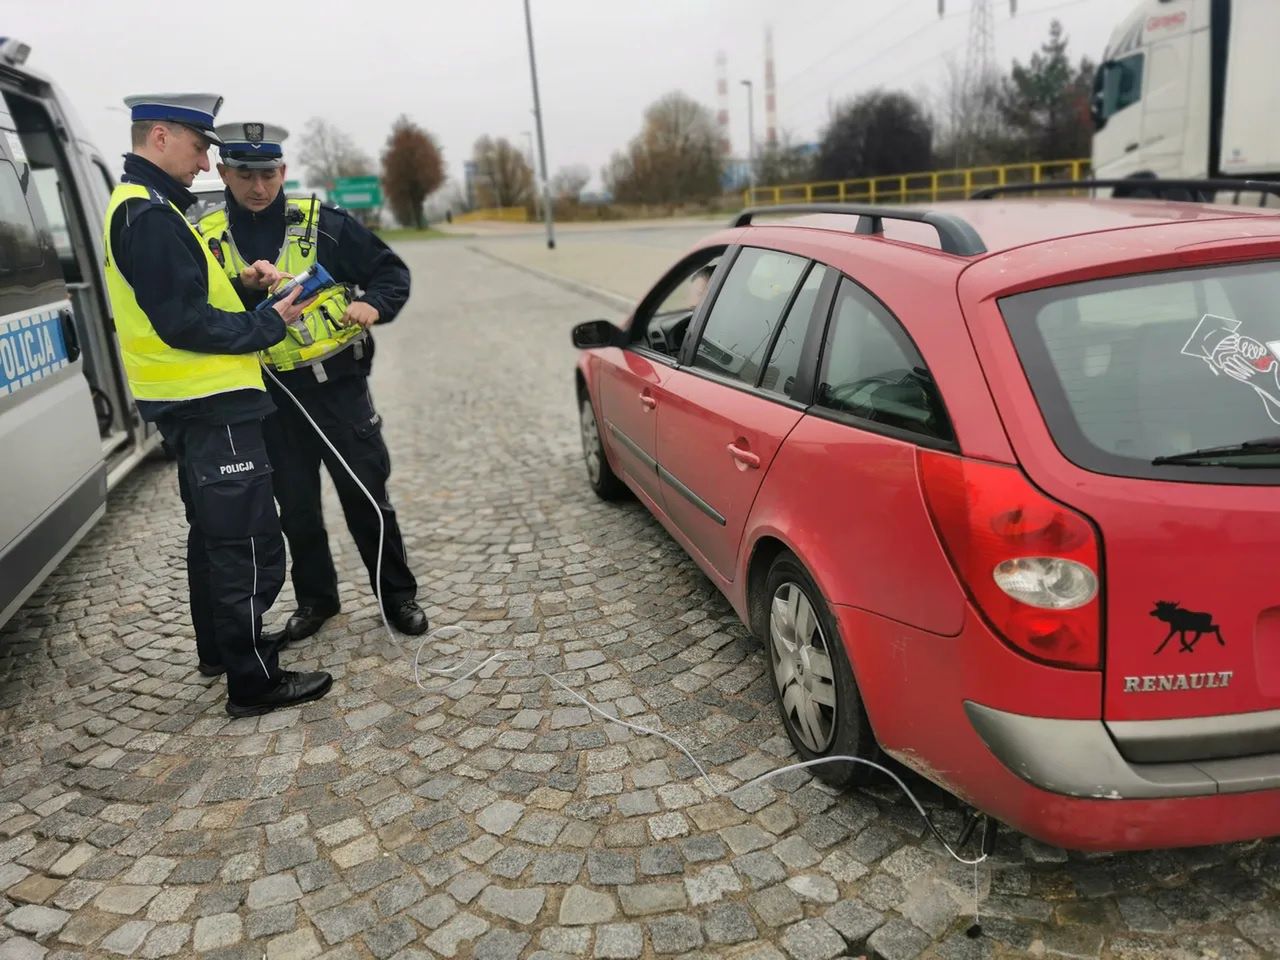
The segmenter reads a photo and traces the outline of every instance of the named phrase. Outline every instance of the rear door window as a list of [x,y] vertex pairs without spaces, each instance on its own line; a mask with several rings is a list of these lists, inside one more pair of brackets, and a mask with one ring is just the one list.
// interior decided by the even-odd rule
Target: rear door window
[[[1070,461],[1096,472],[1127,476],[1169,476],[1153,459],[1208,447],[1229,446],[1280,434],[1280,263],[1263,263],[1195,269],[1090,282],[1023,294],[1002,300],[999,305],[1046,423],[1058,447]],[[1248,471],[1231,470],[1227,482],[1272,482]],[[1224,481],[1222,471],[1203,464],[1211,476],[1186,476],[1187,480]]]
[[762,390],[791,399],[796,384],[804,345],[820,290],[829,268],[815,263],[809,271],[789,309],[775,341],[759,384]]
[[775,251],[749,247],[743,249],[735,260],[713,304],[695,351],[692,366],[755,387],[774,332],[808,263],[805,258]]
[[954,438],[950,422],[925,362],[897,319],[867,291],[846,277],[838,289],[824,346],[816,400],[818,407],[869,426],[873,425],[916,438],[950,443]]

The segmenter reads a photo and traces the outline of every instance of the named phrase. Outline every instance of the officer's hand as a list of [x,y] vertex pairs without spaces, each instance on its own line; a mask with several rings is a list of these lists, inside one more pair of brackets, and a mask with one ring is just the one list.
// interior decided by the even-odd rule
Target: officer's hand
[[298,319],[309,305],[316,299],[312,297],[302,301],[298,300],[302,288],[299,286],[294,289],[283,299],[272,305],[273,309],[279,314],[285,323],[290,323]]
[[379,311],[366,302],[359,301],[350,303],[340,322],[344,325],[358,324],[363,327],[368,328],[377,322],[379,318]]
[[291,279],[292,275],[278,270],[274,264],[265,260],[259,260],[241,271],[239,277],[242,285],[249,289],[268,290],[283,280]]

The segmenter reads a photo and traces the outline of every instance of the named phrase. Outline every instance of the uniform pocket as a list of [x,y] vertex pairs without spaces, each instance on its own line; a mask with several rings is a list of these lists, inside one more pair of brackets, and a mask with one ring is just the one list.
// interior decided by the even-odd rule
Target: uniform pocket
[[192,461],[194,505],[196,520],[207,537],[218,539],[244,539],[271,533],[280,528],[273,497],[272,478],[273,471],[263,447],[224,457]]
[[369,418],[360,420],[353,424],[353,428],[356,436],[362,440],[370,440],[376,437],[381,433],[382,421],[381,415],[375,412]]

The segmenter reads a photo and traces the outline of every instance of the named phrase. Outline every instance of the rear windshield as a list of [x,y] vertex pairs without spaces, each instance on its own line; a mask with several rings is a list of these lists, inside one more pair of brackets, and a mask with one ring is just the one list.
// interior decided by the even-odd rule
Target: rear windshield
[[1160,457],[1280,436],[1280,263],[1267,262],[1186,270],[1089,282],[1027,293],[1000,300],[1000,308],[1054,442],[1069,460],[1087,469],[1108,474],[1210,482],[1275,483],[1280,454],[1252,455],[1248,470],[1223,467],[1222,462],[1170,465],[1152,464]]

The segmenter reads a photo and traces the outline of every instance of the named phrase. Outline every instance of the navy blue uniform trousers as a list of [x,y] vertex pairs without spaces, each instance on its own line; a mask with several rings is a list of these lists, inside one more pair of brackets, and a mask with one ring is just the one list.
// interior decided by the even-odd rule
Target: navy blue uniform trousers
[[189,526],[187,561],[191,611],[200,661],[209,664],[221,664],[226,667],[229,699],[246,703],[278,685],[281,673],[276,652],[261,641],[262,616],[275,601],[284,583],[285,559],[284,542],[272,495],[272,472],[259,419],[225,425],[163,416],[156,425],[179,462],[179,487]]
[[[338,583],[322,512],[320,466],[323,462],[334,484],[348,526],[366,568],[371,588],[377,593],[379,517],[372,504],[287,395],[268,376],[267,385],[278,410],[264,420],[264,434],[274,467],[274,493],[280,507],[281,523],[290,548],[291,577],[299,605],[335,612],[340,606]],[[378,504],[385,526],[381,568],[382,602],[389,611],[402,601],[416,599],[417,583],[409,567],[397,517],[386,487],[391,471],[390,457],[381,432],[382,419],[374,409],[365,375],[353,374],[305,387],[295,386],[300,377],[292,377],[291,390]]]

